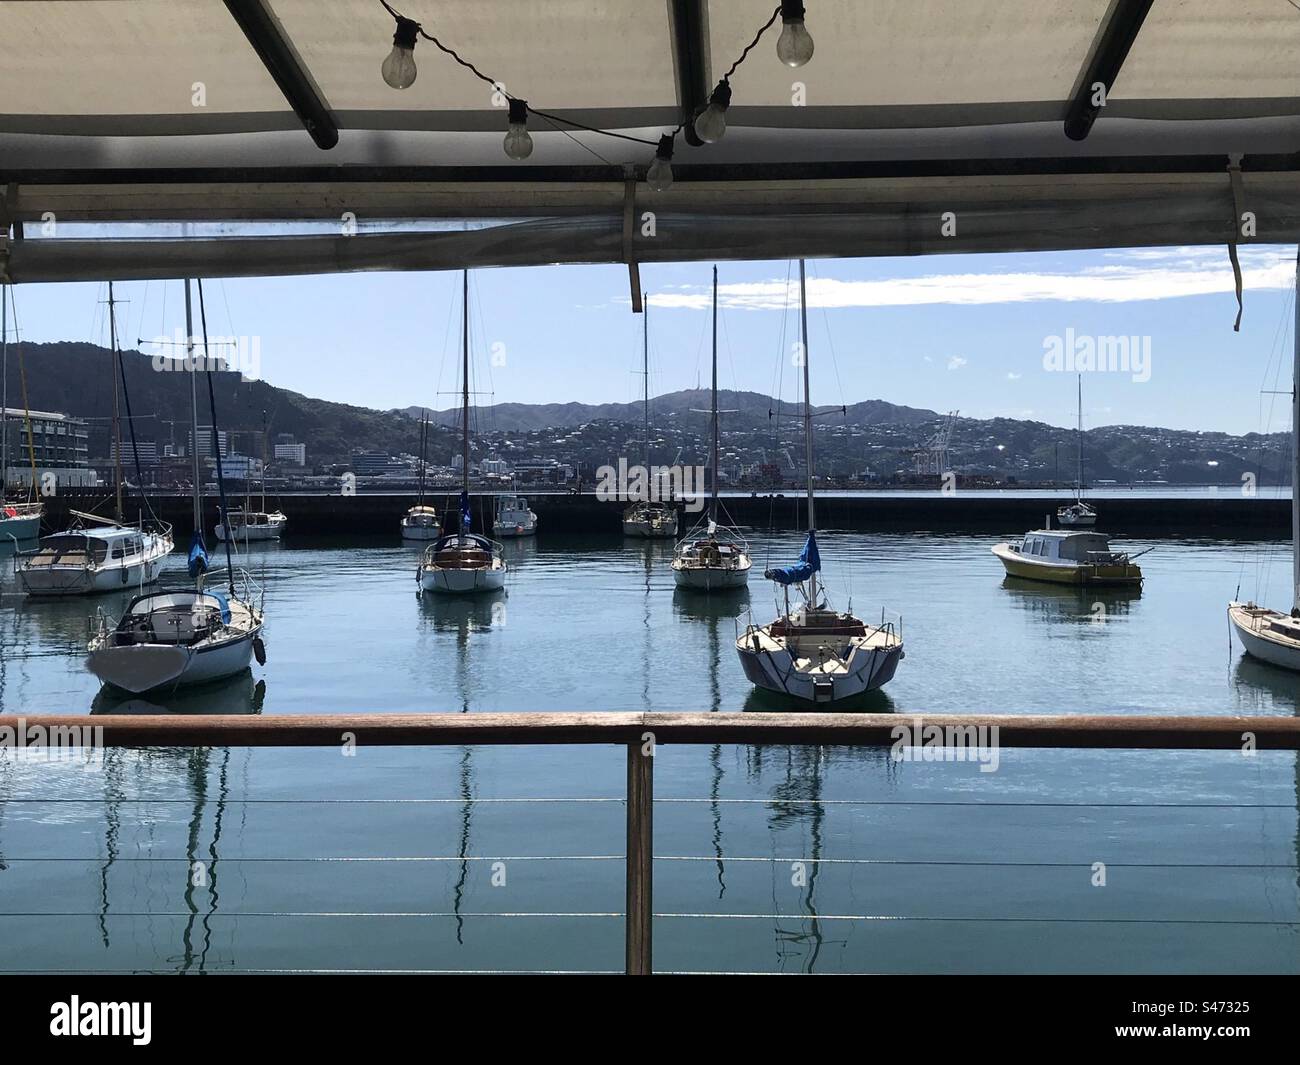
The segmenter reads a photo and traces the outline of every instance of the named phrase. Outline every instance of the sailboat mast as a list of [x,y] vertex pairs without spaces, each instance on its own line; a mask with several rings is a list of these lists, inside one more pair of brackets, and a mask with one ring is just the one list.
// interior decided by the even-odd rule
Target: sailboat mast
[[712,435],[710,521],[716,523],[718,503],[718,473],[719,437],[717,354],[717,269],[715,264],[713,272],[712,339]]
[[266,422],[266,413],[264,410],[261,414],[261,512],[266,513],[266,461],[269,457],[270,430]]
[[[806,295],[806,275],[804,259],[799,260],[800,296],[800,321],[803,365],[805,454],[807,481],[808,527],[810,534],[816,531],[815,500],[813,485],[813,441],[811,400]],[[815,571],[810,577],[810,603],[815,609],[817,601],[817,579]]]
[[419,492],[418,505],[424,505],[425,473],[427,442],[428,416],[427,411],[422,411],[421,424],[419,482]]
[[464,491],[468,494],[469,486],[469,457],[470,453],[469,436],[469,312],[468,289],[468,270],[463,275],[463,426],[462,440],[463,476]]
[[1297,246],[1296,290],[1297,294],[1293,332],[1292,463],[1292,530],[1293,552],[1293,613],[1300,609],[1300,245]]
[[122,450],[118,386],[120,374],[120,353],[118,349],[115,320],[115,306],[113,284],[110,280],[108,286],[108,301],[113,382],[113,429],[115,460],[115,517],[119,525],[123,520],[122,485]]
[[1083,470],[1082,457],[1082,400],[1081,396],[1082,374],[1080,373],[1077,378],[1077,422],[1076,433],[1077,455],[1076,484],[1076,502],[1080,502],[1082,497]]
[[644,464],[646,471],[646,476],[649,477],[650,457],[650,428],[649,393],[648,346],[648,310],[649,306],[647,296],[643,292],[643,385],[644,443]]
[[8,479],[7,421],[8,401],[8,379],[7,375],[8,347],[7,315],[8,309],[8,284],[0,284],[0,348],[2,352],[0,356],[0,498],[3,498]]
[[192,317],[191,286],[190,279],[185,279],[185,290],[186,350],[190,373],[192,416],[192,432],[190,446],[192,461],[193,493],[193,515],[194,529],[201,534],[202,528],[200,463],[197,438],[199,424],[195,358],[194,353],[194,334]]

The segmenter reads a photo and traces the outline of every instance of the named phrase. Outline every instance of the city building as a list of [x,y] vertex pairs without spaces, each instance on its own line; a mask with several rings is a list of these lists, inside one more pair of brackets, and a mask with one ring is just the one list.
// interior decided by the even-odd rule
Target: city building
[[305,444],[300,443],[276,441],[273,448],[273,458],[278,463],[283,462],[296,467],[306,467],[306,459]]
[[55,412],[31,411],[31,449],[27,429],[27,416],[22,409],[6,408],[3,412],[7,455],[0,455],[0,467],[5,483],[28,483],[31,478],[31,463],[33,450],[38,473],[53,472],[61,484],[76,486],[96,483],[95,472],[89,468],[89,434],[87,423],[82,419]]

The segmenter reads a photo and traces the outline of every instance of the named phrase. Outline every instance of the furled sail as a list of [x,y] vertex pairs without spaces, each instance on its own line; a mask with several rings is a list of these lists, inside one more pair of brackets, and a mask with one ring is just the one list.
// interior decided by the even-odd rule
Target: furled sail
[[209,562],[202,531],[196,529],[193,535],[188,557],[188,572],[193,579],[209,571]]
[[791,566],[767,569],[764,574],[765,578],[783,585],[787,585],[802,582],[821,569],[820,557],[814,533],[810,531],[797,563]]

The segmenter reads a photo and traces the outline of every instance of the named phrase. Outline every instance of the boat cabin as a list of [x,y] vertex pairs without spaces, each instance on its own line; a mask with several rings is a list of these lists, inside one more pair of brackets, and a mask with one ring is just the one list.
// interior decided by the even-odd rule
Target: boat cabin
[[93,529],[81,531],[59,533],[42,538],[36,551],[25,559],[25,565],[34,568],[62,566],[84,567],[88,565],[99,566],[108,561],[127,561],[143,553],[142,534],[137,530],[109,529]]
[[1111,551],[1107,535],[1103,533],[1049,530],[1037,530],[1026,534],[1016,549],[1021,556],[1046,562],[1089,564],[1114,561],[1122,558],[1122,553]]

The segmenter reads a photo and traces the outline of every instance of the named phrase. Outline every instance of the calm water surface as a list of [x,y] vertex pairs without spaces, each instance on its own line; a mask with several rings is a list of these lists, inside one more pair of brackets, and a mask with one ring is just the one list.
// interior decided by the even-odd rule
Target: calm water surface
[[[1296,757],[1290,754],[1003,751],[996,773],[968,764],[893,763],[886,752],[724,746],[661,748],[656,763],[656,967],[761,971],[1300,971]],[[0,969],[619,969],[622,959],[623,754],[614,747],[331,751],[272,750],[108,751],[99,767],[0,754]],[[88,612],[119,612],[126,597],[38,604],[17,595],[6,558],[0,583],[0,709],[25,714],[143,711],[266,713],[537,710],[751,710],[788,708],[747,686],[732,646],[738,618],[773,616],[774,595],[756,573],[749,593],[709,600],[673,591],[669,545],[546,537],[509,546],[508,590],[492,600],[453,601],[415,595],[416,550],[385,540],[254,545],[243,561],[267,589],[267,665],[214,689],[148,702],[109,699],[81,665]],[[1137,540],[1147,581],[1141,593],[1079,593],[1007,581],[988,549],[994,537],[823,534],[822,553],[833,600],[868,618],[901,614],[907,654],[893,683],[858,708],[894,712],[1297,713],[1300,677],[1249,662],[1229,647],[1224,604],[1236,591],[1281,606],[1289,594],[1289,551],[1283,544]],[[755,569],[795,558],[800,536],[755,537]]]

